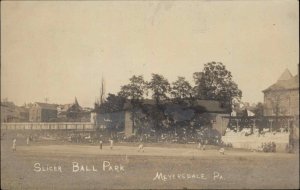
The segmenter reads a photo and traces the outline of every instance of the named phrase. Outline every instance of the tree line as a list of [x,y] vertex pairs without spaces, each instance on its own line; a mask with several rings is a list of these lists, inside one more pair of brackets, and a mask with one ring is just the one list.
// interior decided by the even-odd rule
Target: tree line
[[[145,130],[150,128],[156,131],[161,131],[164,129],[174,130],[174,127],[178,127],[178,129],[182,129],[182,126],[185,126],[185,130],[190,127],[194,129],[206,122],[204,118],[199,122],[195,122],[200,119],[198,118],[195,113],[184,113],[190,111],[186,108],[193,104],[194,100],[216,100],[220,102],[224,108],[230,111],[234,102],[241,101],[242,93],[237,84],[233,81],[231,72],[226,69],[225,65],[220,62],[210,62],[206,64],[201,72],[195,72],[193,75],[195,85],[193,86],[182,76],[177,77],[177,80],[171,83],[162,75],[153,73],[150,81],[146,81],[142,75],[137,76],[133,75],[129,80],[128,84],[121,86],[120,91],[116,94],[109,93],[107,97],[104,101],[96,102],[94,110],[98,113],[109,113],[118,112],[124,110],[124,105],[129,103],[133,130],[137,128],[137,132],[143,133]],[[118,120],[114,121],[114,118],[111,118],[111,125],[113,126],[117,125]],[[172,110],[167,110],[166,104],[173,105],[174,109]],[[187,115],[187,118],[178,119],[178,114]],[[151,96],[151,103],[147,103],[148,99],[145,98]]]

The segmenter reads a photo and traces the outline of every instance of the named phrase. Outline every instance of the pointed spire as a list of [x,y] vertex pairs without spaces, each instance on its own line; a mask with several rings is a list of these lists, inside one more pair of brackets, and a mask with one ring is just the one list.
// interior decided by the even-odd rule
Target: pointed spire
[[75,102],[74,103],[75,105],[79,105],[76,97],[75,98]]
[[101,105],[104,101],[105,91],[105,83],[103,75],[102,76],[101,82],[100,93],[100,98],[99,96],[100,103]]
[[281,75],[278,80],[279,81],[287,80],[292,78],[293,77],[289,70],[287,68]]

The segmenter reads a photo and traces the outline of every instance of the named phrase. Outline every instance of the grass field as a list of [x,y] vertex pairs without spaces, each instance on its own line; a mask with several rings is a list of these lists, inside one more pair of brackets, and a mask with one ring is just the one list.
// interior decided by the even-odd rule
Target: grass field
[[[1,189],[190,189],[225,188],[229,189],[238,188],[278,188],[299,188],[299,166],[297,154],[272,153],[258,153],[246,151],[230,149],[225,151],[225,155],[221,155],[216,148],[210,148],[202,152],[194,148],[197,145],[179,146],[174,145],[167,147],[163,145],[145,146],[144,152],[139,152],[136,145],[117,144],[111,151],[107,145],[101,151],[98,146],[82,145],[46,145],[36,144],[17,146],[17,151],[13,153],[11,149],[11,139],[1,141]],[[46,170],[47,166],[52,166],[61,167],[61,172],[59,171],[40,171],[42,166]],[[95,171],[86,171],[93,170],[93,166]],[[41,165],[34,165],[37,163]]]

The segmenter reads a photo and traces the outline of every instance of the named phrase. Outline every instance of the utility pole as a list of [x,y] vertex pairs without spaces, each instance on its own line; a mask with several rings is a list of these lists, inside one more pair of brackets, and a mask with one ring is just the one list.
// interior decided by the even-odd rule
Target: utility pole
[[44,103],[48,103],[49,99],[48,97],[45,97],[44,101],[46,102]]

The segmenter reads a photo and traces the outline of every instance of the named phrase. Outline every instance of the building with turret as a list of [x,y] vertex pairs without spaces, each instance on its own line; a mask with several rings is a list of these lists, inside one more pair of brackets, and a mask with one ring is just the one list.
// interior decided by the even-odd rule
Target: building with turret
[[273,84],[263,91],[264,95],[264,116],[268,116],[266,117],[272,116],[277,117],[284,116],[288,116],[296,118],[296,123],[299,123],[299,74],[293,76],[288,69],[286,69],[274,84]]

